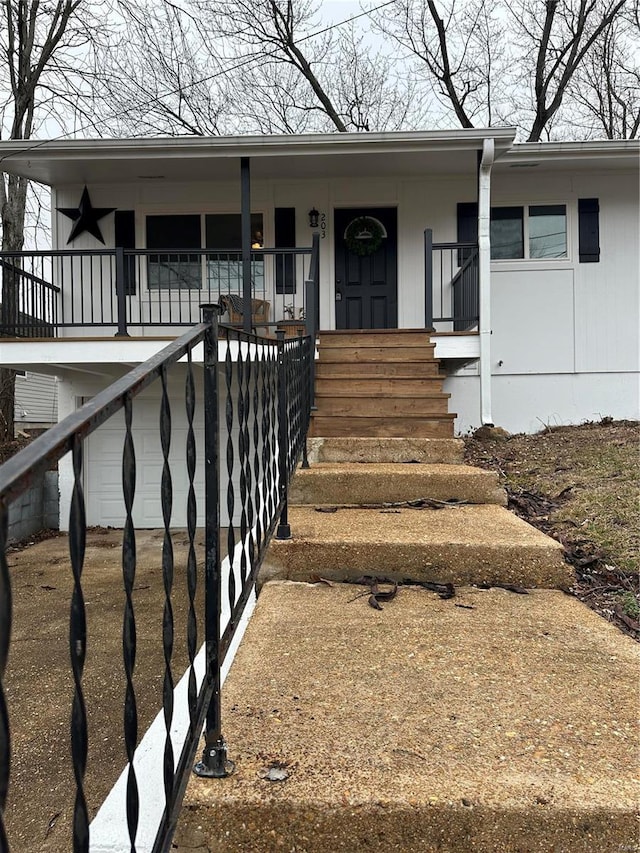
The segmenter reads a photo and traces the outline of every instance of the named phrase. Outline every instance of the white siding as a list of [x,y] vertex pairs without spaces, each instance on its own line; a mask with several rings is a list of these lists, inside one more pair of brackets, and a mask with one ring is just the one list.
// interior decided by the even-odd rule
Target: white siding
[[34,373],[26,371],[24,375],[16,375],[15,400],[15,425],[16,429],[28,426],[50,426],[58,421],[58,385],[56,377]]

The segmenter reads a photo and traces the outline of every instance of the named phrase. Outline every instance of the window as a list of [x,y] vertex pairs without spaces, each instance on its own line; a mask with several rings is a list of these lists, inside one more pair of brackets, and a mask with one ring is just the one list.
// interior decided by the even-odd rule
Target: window
[[491,244],[491,259],[516,259],[524,257],[524,220],[522,207],[491,208],[490,238]]
[[[196,253],[165,251],[151,254],[148,258],[148,283],[149,289],[167,290],[172,289],[199,289],[201,285],[201,266],[200,255]],[[148,249],[162,249],[166,250],[197,249],[201,248],[201,222],[200,215],[156,215],[146,217],[146,243]]]
[[526,207],[497,207],[491,209],[491,258],[495,260],[510,259],[542,259],[567,257],[567,240],[566,205],[530,205]]
[[[201,289],[205,267],[209,293],[240,293],[242,288],[241,237],[241,214],[201,214],[175,215],[151,215],[146,217],[146,245],[149,250],[163,250],[148,255],[148,289],[162,290]],[[252,280],[255,291],[264,292],[264,261],[262,255],[252,254]],[[251,237],[253,249],[263,247],[263,214],[251,214]],[[191,252],[187,250],[202,249],[204,243],[206,249],[217,250],[212,252]]]
[[[207,214],[205,218],[205,232],[206,248],[220,250],[213,252],[207,252],[207,268],[208,286],[212,292],[225,293],[242,293],[241,230],[241,214]],[[264,259],[262,254],[252,254],[252,288],[255,293],[264,292]],[[263,215],[254,213],[251,216],[251,237],[252,249],[263,248]]]
[[[567,258],[567,206],[563,204],[532,204],[509,207],[491,207],[491,260],[505,260],[559,258]],[[478,205],[474,202],[461,202],[457,207],[458,242],[476,242],[478,238]],[[597,237],[590,242],[595,245],[597,241]]]
[[559,258],[567,256],[566,209],[565,205],[543,205],[529,207],[529,258]]

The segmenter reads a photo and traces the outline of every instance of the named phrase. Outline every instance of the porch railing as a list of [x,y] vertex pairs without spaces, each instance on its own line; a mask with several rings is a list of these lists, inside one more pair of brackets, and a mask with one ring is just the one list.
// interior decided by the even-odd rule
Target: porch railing
[[[149,781],[137,778],[134,760],[138,743],[138,720],[144,710],[138,697],[139,671],[135,667],[143,614],[136,609],[136,463],[135,411],[140,393],[154,384],[160,387],[159,420],[162,472],[158,494],[164,523],[158,545],[157,587],[163,613],[155,628],[164,663],[150,680],[162,683],[161,708],[166,732],[163,755],[159,755],[153,776],[164,780],[164,803],[153,851],[167,850],[204,723],[206,746],[195,772],[205,776],[224,776],[231,770],[221,724],[220,670],[246,604],[254,589],[258,570],[275,527],[282,538],[289,535],[286,513],[288,483],[305,449],[310,403],[309,376],[312,350],[310,338],[269,339],[227,327],[219,338],[217,306],[204,306],[204,321],[94,398],[0,467],[0,850],[9,850],[13,830],[9,782],[13,758],[10,731],[22,722],[12,714],[12,675],[16,663],[7,671],[13,615],[12,590],[16,580],[6,557],[7,516],[9,504],[26,489],[32,478],[68,453],[72,454],[73,489],[69,519],[69,569],[73,579],[68,632],[73,689],[70,717],[71,764],[75,780],[73,816],[65,830],[67,841],[56,849],[88,852],[90,831],[87,784],[106,771],[100,756],[102,744],[90,751],[88,718],[101,710],[89,704],[84,684],[99,653],[101,635],[87,633],[86,589],[92,578],[91,561],[86,555],[87,527],[83,486],[83,447],[88,436],[118,413],[124,413],[121,484],[124,525],[122,533],[122,579],[115,589],[123,597],[122,664],[107,662],[114,670],[108,682],[122,678],[123,727],[111,733],[111,743],[123,739],[122,761],[128,763],[126,806],[121,818],[129,839],[125,848],[135,851],[143,787]],[[178,592],[187,603],[184,621],[184,655],[188,676],[186,728],[183,739],[172,736],[178,625],[173,606]],[[174,555],[173,517],[173,482],[177,466],[187,473],[185,557]],[[186,442],[176,459],[171,423],[182,406],[187,423]],[[204,677],[198,676],[198,645],[204,635]],[[34,776],[31,785],[51,785],[46,772]],[[176,375],[183,382],[183,404],[176,402]],[[33,759],[28,745],[17,763],[26,766]],[[65,750],[65,744],[55,744],[40,730],[48,749]],[[199,419],[204,433],[202,457],[196,439]],[[110,614],[102,631],[118,630]],[[43,612],[37,635],[46,633],[46,616]],[[195,363],[201,345],[204,349],[203,368]],[[204,544],[196,533],[204,526]]]
[[[109,334],[138,334],[146,327],[191,326],[198,322],[200,303],[219,303],[222,296],[231,296],[240,304],[243,296],[242,257],[240,251],[223,249],[168,249],[142,249],[68,250],[0,253],[1,300],[0,317],[0,335],[21,337],[32,336],[57,337],[65,330],[99,327]],[[306,309],[304,284],[313,248],[263,248],[251,251],[251,299],[263,303],[260,326],[287,321],[294,332],[297,323],[304,325]]]
[[431,228],[424,231],[425,275],[425,328],[440,331],[466,331],[475,328],[479,321],[479,260],[477,243],[463,242],[433,243]]

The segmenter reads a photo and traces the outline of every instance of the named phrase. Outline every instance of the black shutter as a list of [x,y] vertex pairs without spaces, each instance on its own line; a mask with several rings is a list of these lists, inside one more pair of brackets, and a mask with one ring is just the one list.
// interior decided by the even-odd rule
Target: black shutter
[[[275,208],[274,215],[275,237],[275,248],[296,248],[295,208]],[[276,294],[292,294],[296,292],[295,271],[295,257],[291,255],[275,254]]]
[[[131,210],[116,210],[114,215],[115,235],[115,246],[126,249],[135,249],[135,212]],[[125,256],[124,262],[125,284],[125,293],[128,295],[135,295],[136,291],[135,270],[135,256]]]
[[[477,202],[457,203],[457,241],[478,243],[478,206]],[[462,265],[472,253],[472,249],[458,250],[458,267]]]
[[578,199],[579,229],[579,263],[597,263],[600,259],[599,230],[599,200],[596,198]]

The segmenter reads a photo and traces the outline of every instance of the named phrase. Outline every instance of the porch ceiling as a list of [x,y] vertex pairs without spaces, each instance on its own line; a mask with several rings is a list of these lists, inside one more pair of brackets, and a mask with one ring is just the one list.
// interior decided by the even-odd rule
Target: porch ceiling
[[396,133],[365,133],[294,136],[262,136],[199,138],[24,142],[0,142],[0,169],[51,186],[84,183],[117,183],[142,180],[157,181],[228,180],[236,171],[229,161],[251,157],[252,176],[256,179],[345,177],[408,176],[424,174],[474,174],[477,167],[477,154],[486,138],[493,138],[498,157],[512,146],[515,128]]

